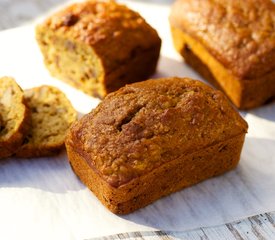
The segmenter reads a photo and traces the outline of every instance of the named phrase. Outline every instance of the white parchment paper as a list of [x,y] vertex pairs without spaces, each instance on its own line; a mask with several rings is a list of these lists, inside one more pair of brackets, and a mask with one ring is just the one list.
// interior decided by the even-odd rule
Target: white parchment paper
[[[124,216],[117,216],[106,210],[91,192],[79,181],[70,168],[65,152],[53,158],[27,159],[13,159],[1,160],[0,165],[0,239],[82,239],[130,231],[137,231],[157,229],[181,231],[198,227],[216,225],[240,219],[250,215],[275,210],[275,102],[258,109],[242,113],[249,124],[249,129],[242,154],[240,163],[237,169],[217,178],[211,179],[162,199],[151,205],[132,214]],[[51,77],[43,65],[41,56],[34,39],[34,26],[28,26],[0,33],[0,75],[14,76],[23,88],[28,88],[44,84],[57,86],[64,91],[80,114],[87,113],[100,102]],[[157,29],[163,40],[162,53],[157,73],[154,77],[175,76],[187,76],[197,79],[202,79],[190,69],[176,53],[172,45],[167,18],[169,11],[167,7],[142,4],[136,4],[130,3],[130,7],[137,10]]]

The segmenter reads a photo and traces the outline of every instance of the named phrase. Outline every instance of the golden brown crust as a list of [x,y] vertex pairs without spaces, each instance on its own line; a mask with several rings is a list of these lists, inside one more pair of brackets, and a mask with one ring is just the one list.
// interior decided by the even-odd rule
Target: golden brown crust
[[[131,52],[137,48],[142,49],[149,49],[156,44],[158,45],[160,41],[156,31],[150,26],[146,22],[138,13],[131,10],[124,5],[118,4],[114,1],[87,1],[74,4],[50,17],[45,21],[43,26],[56,32],[60,32],[79,42],[92,46],[93,46],[97,55],[102,57],[102,61],[106,69],[110,70],[117,67],[119,61],[123,61],[131,55]],[[123,51],[121,51],[120,45],[123,45]],[[112,61],[112,59],[116,59],[118,61]],[[107,45],[109,49],[105,49]]]
[[192,1],[184,0],[179,0],[173,5],[170,20],[172,27],[179,29],[184,32],[189,34],[195,39],[206,47],[211,54],[221,62],[224,66],[232,71],[232,73],[241,79],[251,79],[259,77],[275,69],[275,5],[269,0],[254,0],[238,1],[232,0],[228,1],[218,0],[207,0],[203,1],[197,0]]
[[224,91],[225,93],[239,109],[248,109],[260,106],[272,99],[275,95],[275,70],[265,75],[258,78],[246,80],[247,79],[240,79],[234,76],[215,59],[205,52],[202,46],[199,46],[197,42],[189,37],[178,29],[172,28],[173,39],[176,47],[187,63],[193,67],[197,71],[207,80],[212,83],[216,87]]
[[69,101],[66,97],[65,94],[55,87],[45,85],[30,89],[24,91],[24,98],[31,111],[31,122],[32,126],[25,138],[22,146],[20,146],[15,154],[18,157],[22,157],[26,158],[48,156],[56,154],[64,148],[64,141],[67,130],[76,118],[76,112]]
[[103,181],[101,176],[92,167],[88,165],[84,157],[80,154],[69,144],[66,145],[70,163],[74,172],[78,175],[80,179],[98,198],[109,210],[117,214],[126,214],[143,207],[165,196],[189,186],[193,185],[209,178],[222,174],[227,171],[234,169],[238,163],[244,139],[244,134],[228,140],[191,154],[186,155],[160,166],[149,173],[133,180],[132,181],[117,188],[111,186],[105,181]]
[[7,77],[2,77],[0,80],[0,110],[2,122],[0,133],[0,158],[5,158],[11,156],[18,148],[22,143],[24,138],[29,130],[31,117],[29,109],[26,107],[23,95],[23,91],[17,84],[13,78]]
[[[53,75],[79,88],[89,94],[104,97],[107,93],[115,90],[124,85],[126,81],[138,81],[143,80],[155,71],[160,49],[161,41],[157,33],[138,13],[131,10],[125,6],[112,1],[98,1],[92,0],[74,4],[48,18],[45,22],[37,26],[36,33],[38,41],[45,58],[45,63]],[[77,72],[85,69],[84,74],[69,74],[69,68],[66,72],[64,65],[73,64],[68,58],[74,58],[69,55],[73,53],[81,58],[74,57],[77,68],[72,71]],[[99,86],[95,89],[89,89],[89,86],[84,86],[86,81],[95,78],[93,85],[102,84],[104,89]],[[52,57],[48,55],[59,45],[63,45]],[[60,52],[67,52],[65,61]],[[137,75],[133,74],[137,69],[141,73]],[[143,63],[148,58],[152,61]],[[94,56],[91,60],[88,56]],[[116,78],[112,77],[116,74]]]
[[230,70],[225,68],[220,62],[211,55],[203,45],[187,34],[176,28],[172,27],[171,29],[175,47],[184,58],[186,62],[190,65],[206,79],[220,89],[223,90],[233,103],[240,109],[248,109],[257,107],[267,102],[275,96],[275,70],[272,71],[260,77],[251,79],[241,79],[232,74]]
[[[155,183],[154,173],[157,169],[169,166],[171,162],[175,161],[179,164],[184,162],[186,156],[198,153],[203,153],[205,149],[225,143],[231,139],[239,139],[241,143],[247,130],[247,124],[232,107],[222,93],[212,89],[201,82],[188,79],[171,78],[167,79],[150,80],[125,86],[119,90],[107,96],[99,106],[72,126],[66,139],[66,145],[70,161],[77,174],[86,184],[98,176],[97,185],[91,188],[106,206],[110,199],[107,192],[115,195],[112,199],[114,205],[125,202],[127,197],[121,189],[128,188],[133,182],[142,184],[144,176],[152,176],[148,178]],[[227,165],[217,163],[216,167],[221,169],[220,173],[228,170],[235,166],[238,160],[242,144],[232,144],[232,148],[225,153],[232,161]],[[160,192],[154,197],[142,200],[134,209],[148,204],[155,199],[179,189],[175,189],[165,192]],[[202,176],[201,180],[216,175],[210,172]],[[115,212],[126,213],[129,209],[127,204],[126,210],[114,210]],[[237,149],[235,153],[231,151],[233,147]],[[139,191],[145,191],[141,185]],[[93,171],[93,175],[86,175]],[[187,184],[180,184],[182,188]],[[168,174],[167,178],[172,177]],[[134,201],[132,198],[127,200]]]

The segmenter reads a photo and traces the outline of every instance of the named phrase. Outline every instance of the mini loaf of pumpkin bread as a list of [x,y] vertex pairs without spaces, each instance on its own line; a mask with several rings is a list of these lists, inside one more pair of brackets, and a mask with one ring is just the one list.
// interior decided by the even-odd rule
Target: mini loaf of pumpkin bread
[[169,78],[141,82],[128,85],[113,93],[109,94],[97,108],[72,125],[65,141],[69,160],[73,170],[86,185],[92,190],[102,203],[114,213],[125,214],[145,206],[162,197],[211,177],[219,175],[236,167],[239,160],[242,147],[247,129],[247,124],[235,110],[220,91],[214,90],[203,83],[185,78]]
[[24,91],[24,97],[27,104],[31,111],[31,127],[24,140],[22,146],[18,148],[15,154],[18,157],[22,157],[26,158],[48,156],[54,155],[64,148],[64,142],[66,133],[72,122],[76,120],[76,112],[63,92],[56,88],[51,86],[44,86],[46,85],[30,89]]
[[24,138],[28,131],[30,127],[30,122],[31,118],[29,109],[26,106],[24,100],[23,91],[17,84],[13,78],[7,77],[2,77],[0,80],[0,128],[0,158],[5,158],[11,156],[18,148],[22,143]]
[[126,6],[118,4],[114,1],[100,1],[92,0],[74,4],[55,14],[36,27],[36,37],[44,57],[45,64],[52,75],[91,95],[102,98],[108,93],[118,89],[127,83],[134,82],[146,79],[150,75],[154,73],[159,55],[161,41],[156,31],[137,13],[127,8]]
[[173,5],[170,17],[170,22],[175,46],[188,63],[204,77],[216,86],[224,91],[231,100],[238,108],[247,109],[259,106],[275,96],[275,4],[268,0],[248,0],[242,1],[206,0],[202,1],[198,0],[177,0]]

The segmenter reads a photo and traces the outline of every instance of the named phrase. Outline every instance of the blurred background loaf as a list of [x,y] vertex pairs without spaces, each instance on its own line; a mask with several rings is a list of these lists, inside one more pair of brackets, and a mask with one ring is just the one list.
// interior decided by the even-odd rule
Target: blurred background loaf
[[112,1],[91,0],[71,5],[52,15],[36,28],[36,37],[44,57],[44,63],[52,75],[66,82],[92,96],[103,98],[106,94],[116,90],[128,83],[144,80],[155,72],[160,50],[161,41],[157,33],[138,13],[131,10],[125,6]]
[[186,0],[177,0],[174,4],[171,11],[170,20],[171,28],[175,47],[184,58],[186,62],[202,75],[207,80],[222,90],[239,109],[248,109],[260,106],[275,96],[275,5],[269,0],[263,0],[229,1],[217,0],[213,1],[207,0],[203,1],[197,0],[192,1]]

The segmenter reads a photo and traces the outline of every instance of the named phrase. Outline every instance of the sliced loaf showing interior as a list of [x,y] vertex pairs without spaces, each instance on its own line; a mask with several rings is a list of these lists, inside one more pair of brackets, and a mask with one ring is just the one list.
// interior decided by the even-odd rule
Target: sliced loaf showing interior
[[10,156],[20,147],[22,143],[24,138],[29,130],[30,126],[30,122],[31,118],[29,109],[26,106],[24,102],[24,96],[23,91],[13,78],[7,77],[2,77],[0,80],[0,136],[0,158],[5,158]]

